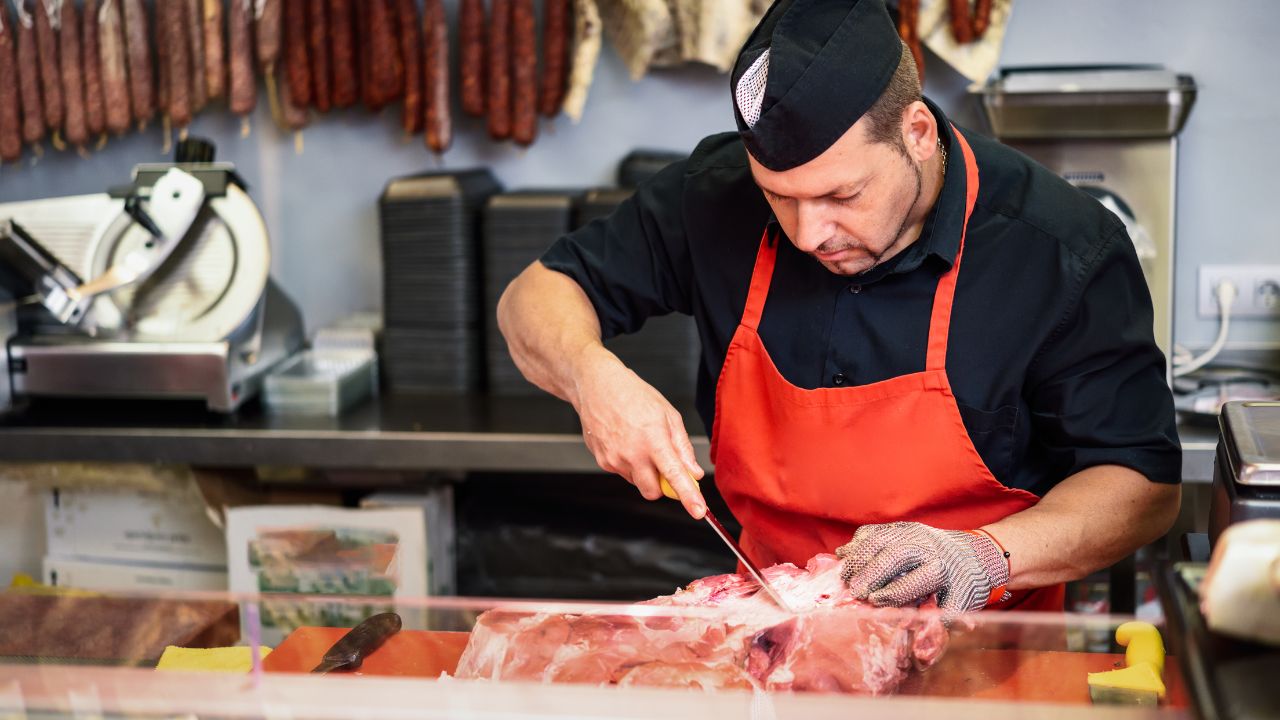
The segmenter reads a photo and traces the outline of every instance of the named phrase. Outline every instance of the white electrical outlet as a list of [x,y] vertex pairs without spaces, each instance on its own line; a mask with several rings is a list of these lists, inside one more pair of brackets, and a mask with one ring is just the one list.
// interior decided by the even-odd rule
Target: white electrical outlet
[[1198,314],[1200,318],[1216,318],[1220,314],[1217,297],[1217,288],[1223,280],[1230,280],[1237,287],[1237,296],[1232,306],[1232,317],[1273,318],[1280,319],[1280,265],[1203,265],[1199,269]]

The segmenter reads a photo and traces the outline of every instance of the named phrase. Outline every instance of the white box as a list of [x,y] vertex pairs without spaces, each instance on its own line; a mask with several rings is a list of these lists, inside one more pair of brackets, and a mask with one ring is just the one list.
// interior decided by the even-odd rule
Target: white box
[[228,574],[224,571],[187,567],[116,563],[50,556],[45,556],[43,566],[44,583],[48,585],[78,589],[108,591],[212,591],[225,592],[228,587]]
[[117,562],[204,566],[222,569],[226,568],[226,547],[223,532],[208,518],[203,501],[192,487],[169,493],[83,489],[54,489],[46,493],[46,553],[53,556],[78,557]]
[[423,513],[426,535],[427,591],[430,596],[457,595],[456,562],[456,540],[453,489],[451,485],[439,485],[420,492],[385,492],[369,495],[361,501],[361,507],[369,509],[407,507],[420,508]]

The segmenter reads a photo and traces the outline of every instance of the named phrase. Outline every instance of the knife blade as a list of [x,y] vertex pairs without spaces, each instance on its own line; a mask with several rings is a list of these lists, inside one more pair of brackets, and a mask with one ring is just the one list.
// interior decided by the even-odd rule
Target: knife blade
[[337,671],[349,672],[359,669],[366,657],[378,649],[389,638],[401,630],[402,624],[400,616],[392,612],[376,614],[365,620],[345,634],[326,652],[321,662],[310,672],[321,674]]
[[[730,549],[749,574],[781,609],[791,613],[795,612],[766,579],[759,567],[748,557],[737,542],[718,520],[708,507],[703,518],[712,528],[719,537]],[[678,495],[666,478],[660,478],[661,490],[666,497],[678,500]]]

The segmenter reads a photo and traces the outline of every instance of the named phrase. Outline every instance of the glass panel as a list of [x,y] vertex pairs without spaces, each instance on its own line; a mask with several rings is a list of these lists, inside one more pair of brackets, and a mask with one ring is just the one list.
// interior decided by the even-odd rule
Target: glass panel
[[[713,607],[680,606],[679,594],[661,604],[572,603],[454,598],[362,600],[324,596],[199,594],[153,595],[86,593],[51,595],[12,591],[0,595],[0,717],[157,717],[300,718],[505,716],[608,717],[684,716],[783,717],[938,717],[1041,713],[1050,718],[1100,712],[1091,700],[1087,674],[1125,668],[1123,649],[1110,642],[1125,617],[1069,614],[979,613],[946,623],[935,610],[879,610],[861,606],[823,607],[793,616],[760,598]],[[1166,693],[1157,706],[1125,711],[1125,717],[1189,717],[1187,696],[1175,661],[1162,667]],[[372,617],[376,620],[347,635],[349,629]]]

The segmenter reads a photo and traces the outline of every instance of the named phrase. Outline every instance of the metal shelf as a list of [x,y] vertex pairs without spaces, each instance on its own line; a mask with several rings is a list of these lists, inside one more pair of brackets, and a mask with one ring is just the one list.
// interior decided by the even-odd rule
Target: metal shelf
[[[160,402],[92,402],[42,401],[0,420],[0,456],[9,461],[39,461],[176,463],[215,467],[289,465],[347,469],[600,472],[584,445],[577,417],[570,406],[551,397],[384,396],[333,419],[270,415],[255,403],[232,415],[214,415],[197,406]],[[693,434],[700,431],[700,422],[690,403],[679,404]],[[701,462],[710,467],[707,438],[695,435],[693,442]]]
[[[577,416],[569,405],[551,397],[423,396],[398,395],[379,398],[334,419],[269,415],[256,403],[232,415],[212,414],[197,406],[160,402],[96,402],[42,401],[0,420],[0,456],[7,461],[138,462],[189,464],[214,467],[301,465],[317,468],[446,471],[600,472],[583,443]],[[1209,483],[1217,437],[1207,427],[1182,426],[1184,481]],[[701,464],[710,469],[709,443],[691,401],[675,403],[684,417]]]

